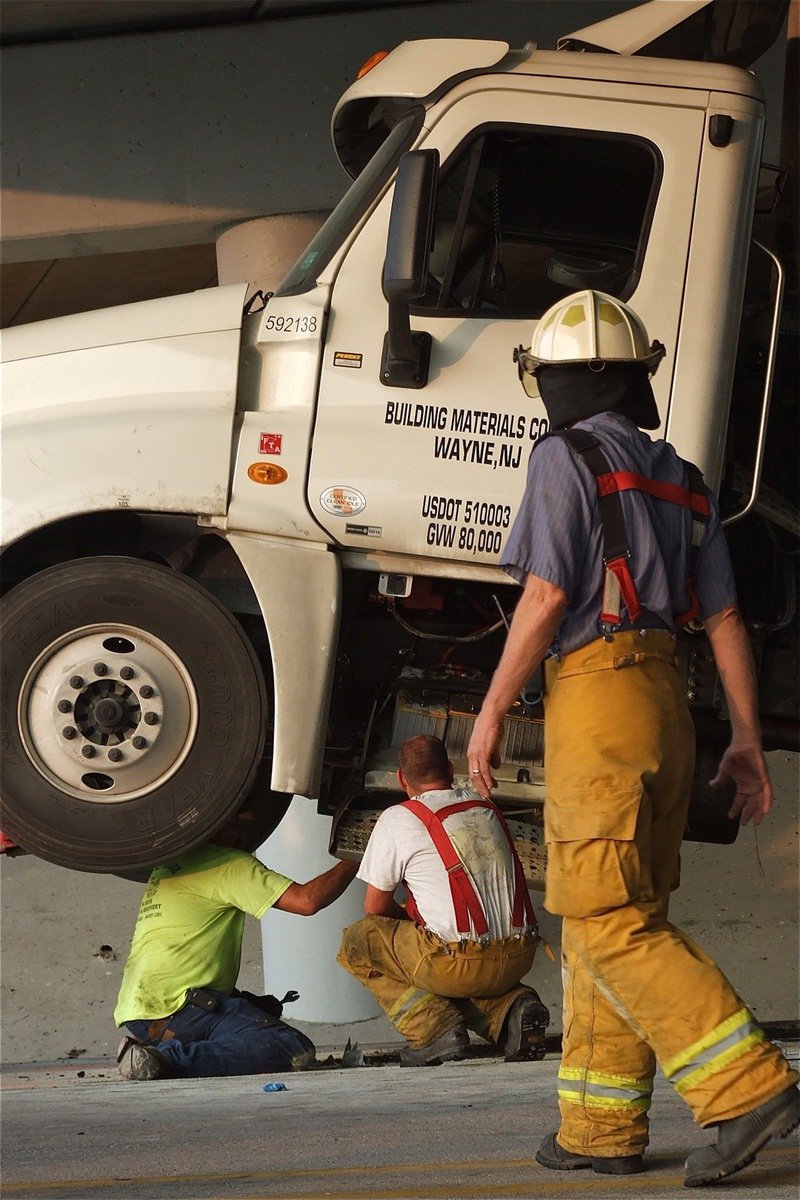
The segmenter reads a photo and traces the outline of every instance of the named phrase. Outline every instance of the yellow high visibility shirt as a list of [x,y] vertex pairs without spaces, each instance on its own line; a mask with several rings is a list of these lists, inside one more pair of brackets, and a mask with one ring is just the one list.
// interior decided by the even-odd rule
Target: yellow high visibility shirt
[[169,1015],[184,1006],[187,991],[195,986],[232,994],[239,973],[245,913],[259,918],[282,896],[293,880],[268,868],[249,853],[208,843],[153,869],[142,900],[114,1014],[118,1026],[130,1020],[152,1020]]

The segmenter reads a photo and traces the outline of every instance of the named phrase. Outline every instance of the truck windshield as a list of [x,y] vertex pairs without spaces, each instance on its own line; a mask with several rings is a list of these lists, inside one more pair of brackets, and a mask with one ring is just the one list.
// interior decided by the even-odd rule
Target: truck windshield
[[315,286],[319,273],[328,262],[391,175],[401,154],[410,146],[421,124],[423,109],[418,109],[405,116],[391,131],[315,236],[300,258],[290,270],[275,294],[279,296],[293,295],[307,291]]

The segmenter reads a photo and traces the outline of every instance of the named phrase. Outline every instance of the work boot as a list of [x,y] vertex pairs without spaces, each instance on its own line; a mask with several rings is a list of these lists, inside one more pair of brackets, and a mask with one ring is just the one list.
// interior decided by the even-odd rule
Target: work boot
[[132,1044],[139,1044],[139,1039],[131,1035],[124,1035],[118,1045],[116,1053],[116,1060],[119,1064],[125,1053]]
[[533,988],[525,993],[519,996],[513,1003],[506,1017],[498,1044],[505,1057],[505,1061],[518,1061],[541,1060],[546,1054],[545,1035],[550,1019],[549,1011]]
[[645,1170],[642,1155],[602,1157],[575,1153],[564,1149],[557,1140],[556,1133],[552,1133],[545,1138],[535,1156],[538,1163],[550,1169],[559,1170],[575,1170],[591,1168],[595,1173],[610,1175],[623,1175],[639,1173]]
[[131,1042],[123,1051],[119,1059],[119,1072],[125,1080],[146,1081],[167,1077],[171,1074],[165,1061],[160,1054],[150,1047],[136,1042]]
[[717,1122],[718,1134],[717,1142],[693,1152],[686,1159],[684,1184],[688,1187],[701,1186],[736,1173],[753,1161],[757,1153],[772,1136],[784,1137],[800,1124],[800,1091],[794,1084],[742,1116]]
[[423,1048],[415,1048],[408,1045],[400,1050],[400,1066],[418,1066],[437,1065],[446,1061],[456,1061],[464,1059],[467,1055],[469,1044],[469,1036],[465,1025],[460,1023]]

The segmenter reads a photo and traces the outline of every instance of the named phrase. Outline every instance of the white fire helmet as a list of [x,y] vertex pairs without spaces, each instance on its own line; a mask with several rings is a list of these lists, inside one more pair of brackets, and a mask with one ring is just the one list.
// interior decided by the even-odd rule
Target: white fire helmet
[[532,397],[540,395],[535,373],[541,367],[584,363],[594,370],[601,371],[605,363],[640,362],[646,366],[649,375],[653,375],[665,353],[664,345],[655,341],[650,344],[643,322],[629,306],[611,295],[593,290],[584,290],[565,297],[546,311],[535,326],[531,347],[527,350],[520,346],[513,353],[518,366],[520,379],[527,394]]

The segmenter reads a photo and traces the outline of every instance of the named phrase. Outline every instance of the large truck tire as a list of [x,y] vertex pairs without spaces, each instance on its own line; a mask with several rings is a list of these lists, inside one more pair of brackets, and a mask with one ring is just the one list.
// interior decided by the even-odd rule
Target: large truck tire
[[267,700],[262,670],[248,638],[233,617],[202,588],[167,567],[119,556],[79,560],[49,568],[17,585],[5,599],[0,631],[3,646],[0,739],[3,761],[0,803],[0,827],[26,850],[57,864],[86,872],[138,872],[204,841],[241,807],[253,787],[260,766],[267,721]]

